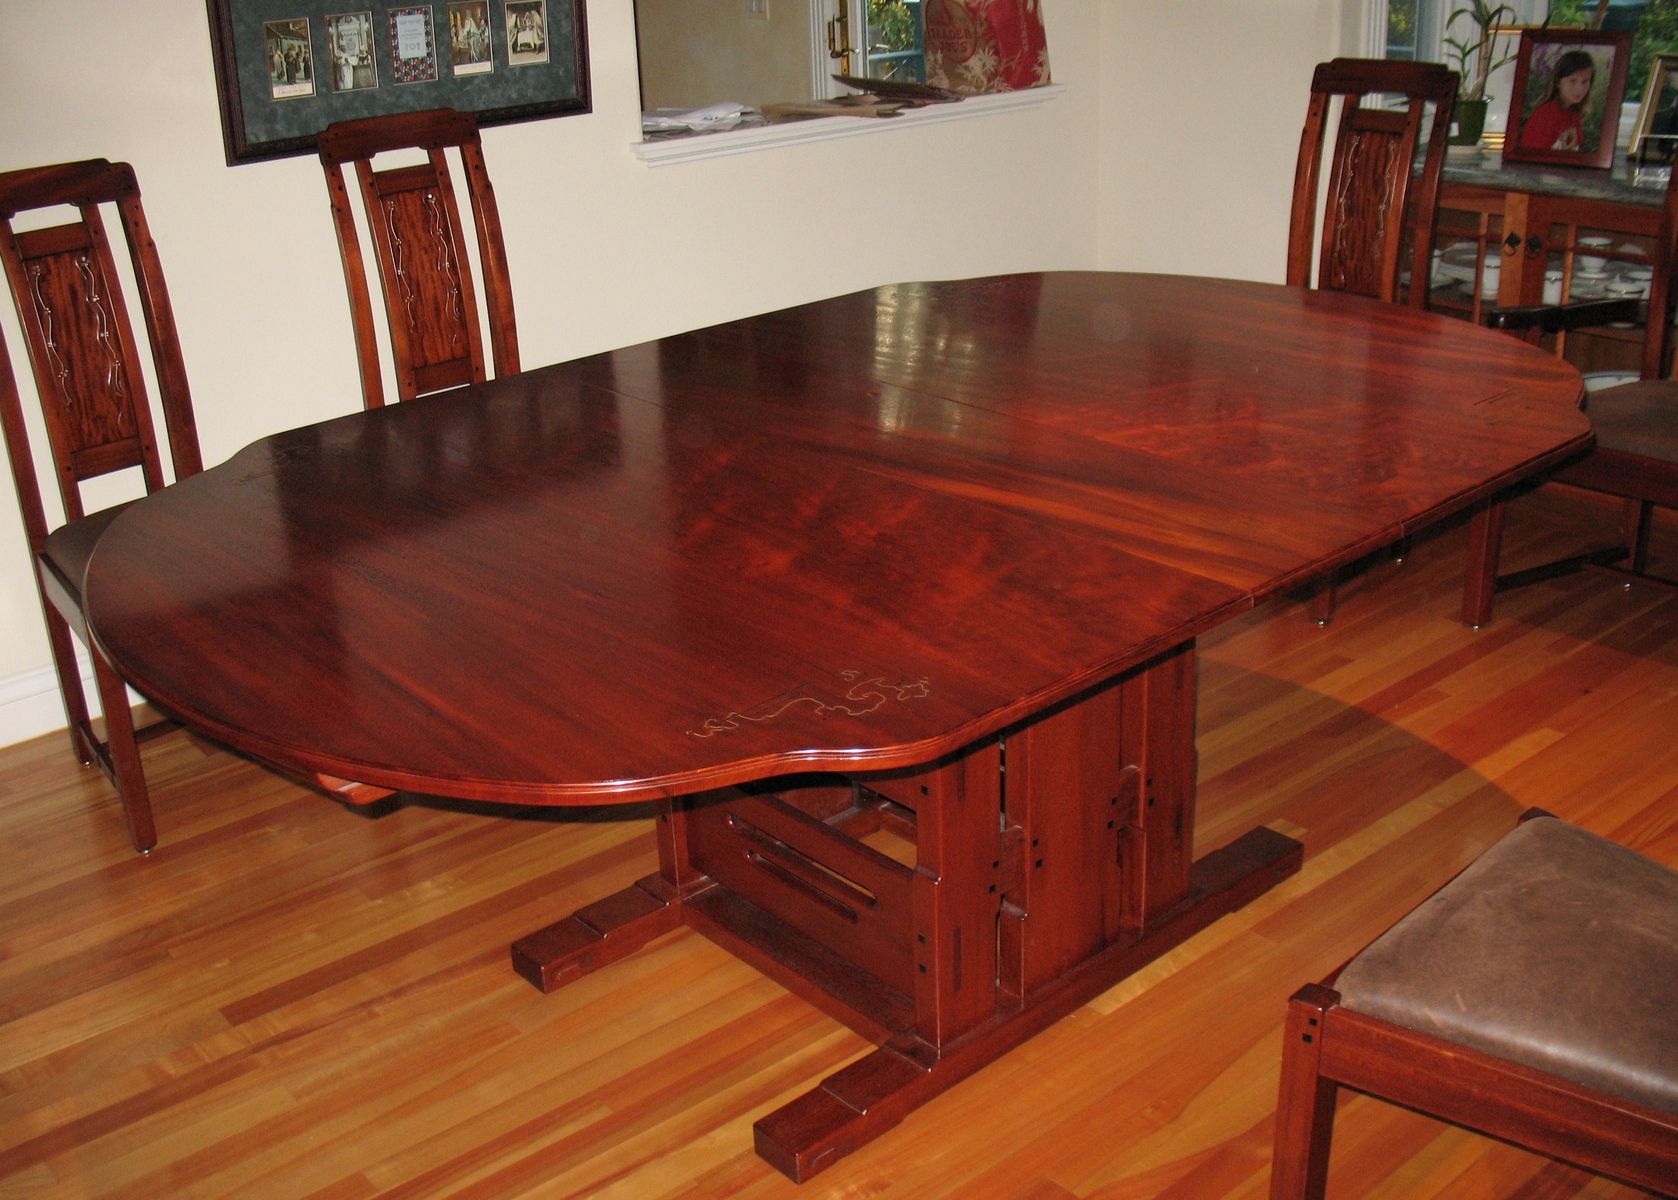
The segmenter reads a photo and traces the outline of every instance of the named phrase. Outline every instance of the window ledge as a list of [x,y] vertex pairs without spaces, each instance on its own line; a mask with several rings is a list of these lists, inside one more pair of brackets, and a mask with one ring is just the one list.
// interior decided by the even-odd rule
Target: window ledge
[[958,102],[930,105],[888,118],[834,116],[634,143],[631,150],[650,167],[718,158],[784,146],[883,132],[1036,107],[1060,96],[1066,85],[1050,84],[1018,91],[970,96]]

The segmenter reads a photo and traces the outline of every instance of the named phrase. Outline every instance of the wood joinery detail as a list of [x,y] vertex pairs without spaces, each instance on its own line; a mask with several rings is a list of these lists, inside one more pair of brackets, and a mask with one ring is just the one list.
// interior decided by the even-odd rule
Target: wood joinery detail
[[514,944],[518,973],[548,991],[620,957],[681,924],[693,926],[879,1044],[880,1048],[756,1123],[757,1151],[785,1174],[800,1182],[900,1121],[906,1113],[1299,867],[1300,845],[1262,828],[1198,864],[1192,862],[1194,653],[1188,643],[1041,716],[928,767],[880,776],[807,775],[670,802],[658,820],[661,872]]

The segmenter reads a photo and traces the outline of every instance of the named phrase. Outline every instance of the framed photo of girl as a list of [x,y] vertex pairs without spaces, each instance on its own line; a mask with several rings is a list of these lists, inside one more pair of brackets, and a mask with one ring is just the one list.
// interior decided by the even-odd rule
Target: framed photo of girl
[[1628,73],[1632,33],[1578,29],[1523,29],[1518,51],[1503,160],[1598,168],[1611,167]]

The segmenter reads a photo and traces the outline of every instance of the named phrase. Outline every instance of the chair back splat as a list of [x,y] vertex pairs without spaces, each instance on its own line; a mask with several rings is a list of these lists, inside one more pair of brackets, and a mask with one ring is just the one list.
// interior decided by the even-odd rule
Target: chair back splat
[[[326,180],[349,294],[365,405],[370,408],[384,404],[384,391],[365,263],[343,167],[352,166],[377,264],[400,400],[487,379],[477,288],[469,264],[447,151],[457,151],[470,201],[477,239],[492,363],[497,377],[520,371],[514,309],[500,221],[475,119],[470,114],[441,109],[334,123],[318,136],[318,149]],[[421,150],[427,157],[421,163],[374,169],[375,156],[397,150]]]

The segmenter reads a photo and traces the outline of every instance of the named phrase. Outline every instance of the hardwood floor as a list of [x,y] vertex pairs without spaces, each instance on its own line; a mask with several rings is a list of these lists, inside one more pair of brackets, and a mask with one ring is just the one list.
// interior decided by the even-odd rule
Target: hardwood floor
[[[1336,624],[1319,631],[1296,604],[1273,604],[1202,641],[1198,842],[1203,852],[1260,823],[1304,839],[1304,872],[917,1112],[895,1130],[798,1190],[751,1153],[751,1121],[865,1049],[862,1040],[696,935],[684,933],[546,998],[510,972],[509,941],[653,868],[646,814],[608,810],[512,820],[416,803],[367,818],[176,731],[145,746],[161,841],[150,861],[131,853],[112,791],[54,736],[0,752],[0,1197],[666,1197],[1255,1198],[1265,1195],[1284,1000],[1343,961],[1537,805],[1678,867],[1678,596],[1585,574],[1501,596],[1496,623],[1476,633],[1456,624],[1462,531],[1419,543],[1404,565],[1382,564],[1343,589]],[[1329,1193],[1338,1198],[1627,1197],[1641,1194],[1358,1096],[1341,1109]],[[1525,564],[1612,515],[1582,495],[1543,492],[1513,510],[1506,565]],[[1658,547],[1669,566],[1678,558],[1678,528],[1664,524]]]

